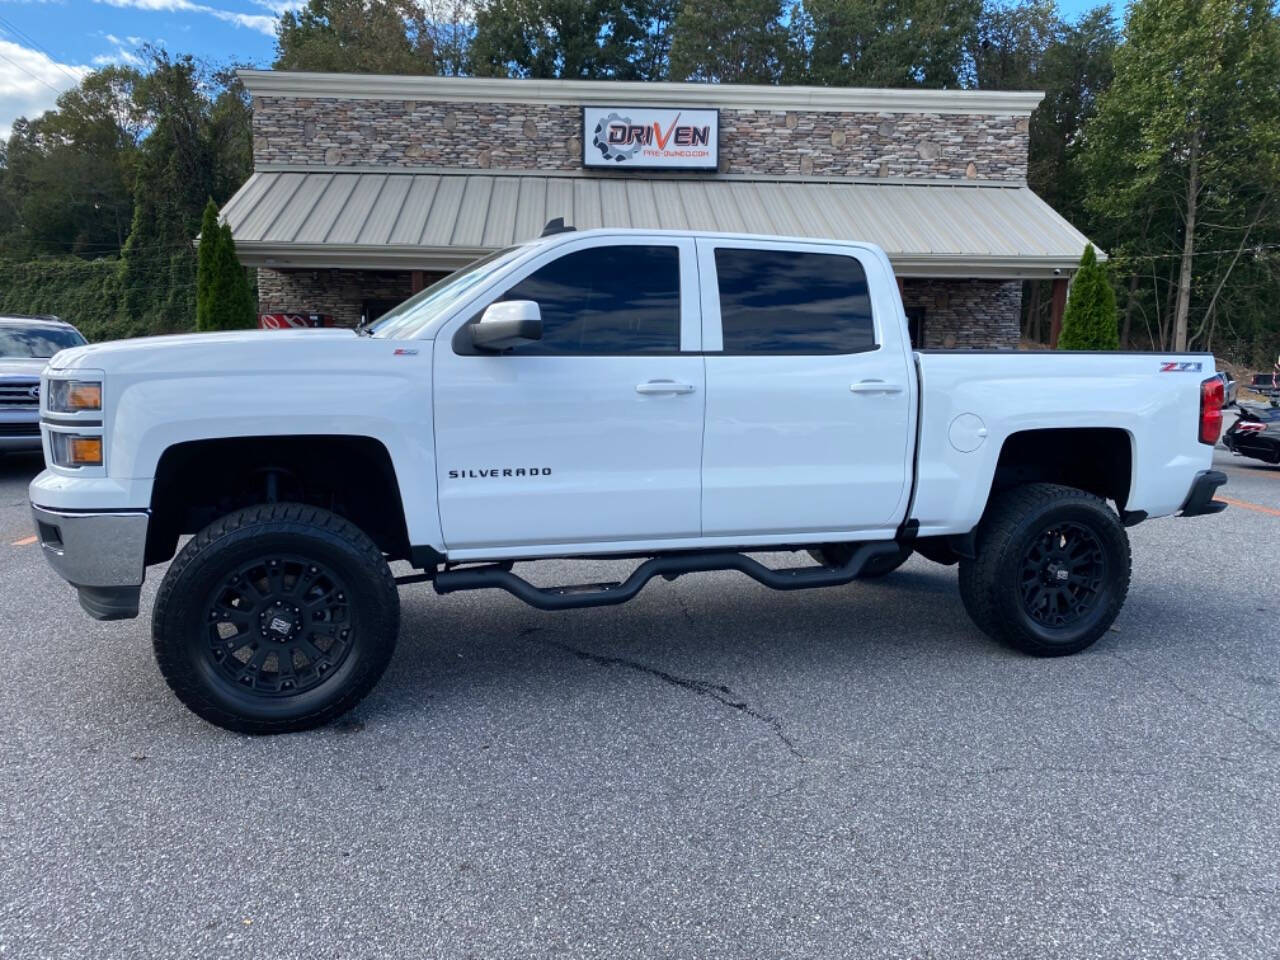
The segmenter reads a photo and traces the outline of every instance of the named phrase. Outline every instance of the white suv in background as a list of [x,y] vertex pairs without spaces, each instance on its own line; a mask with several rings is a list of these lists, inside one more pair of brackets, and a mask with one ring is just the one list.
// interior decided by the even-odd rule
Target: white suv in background
[[53,356],[61,350],[84,345],[86,340],[73,325],[50,316],[0,316],[0,453],[14,451],[37,451],[41,449],[39,398],[41,372]]

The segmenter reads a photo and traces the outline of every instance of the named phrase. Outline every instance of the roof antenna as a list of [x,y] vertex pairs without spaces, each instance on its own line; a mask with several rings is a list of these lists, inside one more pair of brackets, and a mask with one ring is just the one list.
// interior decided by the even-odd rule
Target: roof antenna
[[545,237],[560,233],[576,231],[574,226],[566,226],[563,217],[557,217],[548,221],[540,235],[541,237]]

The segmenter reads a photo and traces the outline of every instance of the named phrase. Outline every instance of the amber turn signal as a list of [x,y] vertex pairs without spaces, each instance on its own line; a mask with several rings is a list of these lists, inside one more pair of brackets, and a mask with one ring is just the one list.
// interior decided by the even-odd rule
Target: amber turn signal
[[103,441],[101,436],[86,436],[57,432],[52,432],[50,436],[52,460],[55,465],[63,467],[78,467],[101,466],[103,462]]
[[89,382],[74,382],[70,384],[67,397],[69,409],[73,411],[90,410],[101,410],[101,384]]

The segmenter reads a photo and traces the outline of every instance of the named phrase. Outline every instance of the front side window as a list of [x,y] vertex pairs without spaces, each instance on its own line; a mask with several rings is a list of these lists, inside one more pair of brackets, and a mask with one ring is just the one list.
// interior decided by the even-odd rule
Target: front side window
[[781,354],[804,355],[848,354],[876,348],[873,319],[867,281],[862,265],[853,256],[779,250],[716,248],[715,259],[719,290],[724,353],[736,354]]
[[597,247],[569,253],[542,267],[506,291],[499,300],[531,300],[540,306],[543,339],[513,348],[512,353],[538,355],[600,355],[677,353],[680,348],[680,298],[679,249],[675,246],[622,245]]

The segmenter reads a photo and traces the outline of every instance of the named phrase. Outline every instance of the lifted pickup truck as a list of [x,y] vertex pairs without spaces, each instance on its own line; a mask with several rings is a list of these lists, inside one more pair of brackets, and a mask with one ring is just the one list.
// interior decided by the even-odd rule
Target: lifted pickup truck
[[[912,352],[897,284],[885,253],[871,245],[683,232],[549,230],[541,239],[495,253],[406,301],[367,330],[310,330],[160,337],[63,350],[44,373],[40,407],[47,468],[29,488],[38,535],[49,560],[97,619],[136,617],[146,568],[173,558],[156,597],[151,628],[159,667],[176,694],[202,718],[237,731],[274,732],[310,728],[346,711],[371,689],[389,662],[398,633],[399,599],[388,561],[408,560],[439,593],[497,587],[546,610],[622,603],[654,578],[733,568],[776,590],[839,585],[892,572],[913,553],[959,568],[960,595],[975,624],[990,636],[1034,655],[1068,655],[1091,645],[1117,617],[1130,581],[1128,526],[1152,516],[1212,514],[1226,506],[1212,495],[1226,477],[1209,469],[1221,425],[1222,385],[1209,355]],[[640,560],[622,583],[535,587],[512,569],[515,561],[600,555]],[[747,553],[808,550],[815,563],[773,570]]]

